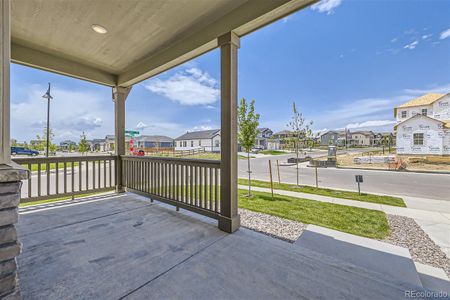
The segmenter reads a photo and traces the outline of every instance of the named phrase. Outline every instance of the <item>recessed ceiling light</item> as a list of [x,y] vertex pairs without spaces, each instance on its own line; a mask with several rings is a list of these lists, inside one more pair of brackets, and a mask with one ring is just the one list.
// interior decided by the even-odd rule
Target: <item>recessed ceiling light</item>
[[97,24],[93,24],[91,27],[94,31],[100,34],[106,34],[108,32],[106,28],[102,26]]

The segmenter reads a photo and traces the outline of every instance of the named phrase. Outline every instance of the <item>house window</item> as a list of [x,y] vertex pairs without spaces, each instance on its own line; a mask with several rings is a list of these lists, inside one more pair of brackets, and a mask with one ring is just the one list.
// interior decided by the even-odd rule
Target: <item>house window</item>
[[407,116],[407,111],[402,111],[401,114],[401,118],[406,118]]
[[185,148],[186,146],[187,148],[187,142],[185,141],[183,143]]
[[194,147],[194,141],[191,141],[191,147]]
[[216,140],[215,143],[215,147],[219,147],[220,145],[220,144],[219,140]]
[[422,109],[422,115],[423,115],[427,116],[427,109]]
[[201,140],[199,140],[198,145],[201,146]]
[[423,145],[424,143],[424,134],[422,133],[414,133],[413,136],[413,141],[414,145]]

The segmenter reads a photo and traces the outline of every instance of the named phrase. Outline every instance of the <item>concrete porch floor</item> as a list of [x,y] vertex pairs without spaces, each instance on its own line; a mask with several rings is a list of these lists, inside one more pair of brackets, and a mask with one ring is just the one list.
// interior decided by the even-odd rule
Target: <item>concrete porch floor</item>
[[154,202],[154,205],[142,197],[131,194],[122,194],[97,198],[93,200],[63,205],[43,205],[39,208],[22,208],[18,227],[20,240],[23,244],[23,251],[19,258],[19,271],[20,285],[24,299],[246,299],[308,299],[315,298],[338,299],[403,299],[405,290],[419,290],[420,288],[389,278],[384,275],[354,266],[313,251],[242,228],[234,234],[227,234],[218,230],[213,221]]

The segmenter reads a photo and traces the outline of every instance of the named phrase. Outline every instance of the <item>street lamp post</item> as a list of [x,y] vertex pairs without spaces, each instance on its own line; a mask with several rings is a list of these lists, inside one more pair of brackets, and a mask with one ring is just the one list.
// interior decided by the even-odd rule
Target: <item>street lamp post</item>
[[49,126],[50,118],[50,100],[53,99],[53,98],[50,93],[51,86],[49,82],[48,84],[48,89],[47,91],[42,97],[47,99],[48,103],[47,108],[47,121],[46,140],[46,157],[50,156],[49,155],[49,144],[50,130]]

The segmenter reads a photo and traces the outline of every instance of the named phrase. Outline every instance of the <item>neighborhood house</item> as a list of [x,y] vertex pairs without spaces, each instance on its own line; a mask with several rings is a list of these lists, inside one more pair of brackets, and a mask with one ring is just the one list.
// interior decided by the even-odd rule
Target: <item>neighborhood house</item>
[[397,154],[437,155],[450,155],[450,94],[440,94],[430,93],[414,99],[399,106],[394,109],[394,113],[398,122],[395,126],[396,134]]
[[258,134],[256,138],[256,142],[255,147],[258,148],[265,150],[268,149],[268,142],[271,137],[272,137],[273,133],[273,131],[268,128],[258,128]]
[[209,130],[188,132],[179,137],[175,139],[175,150],[192,150],[199,149],[210,152],[220,152],[220,129],[214,129],[213,130]]

